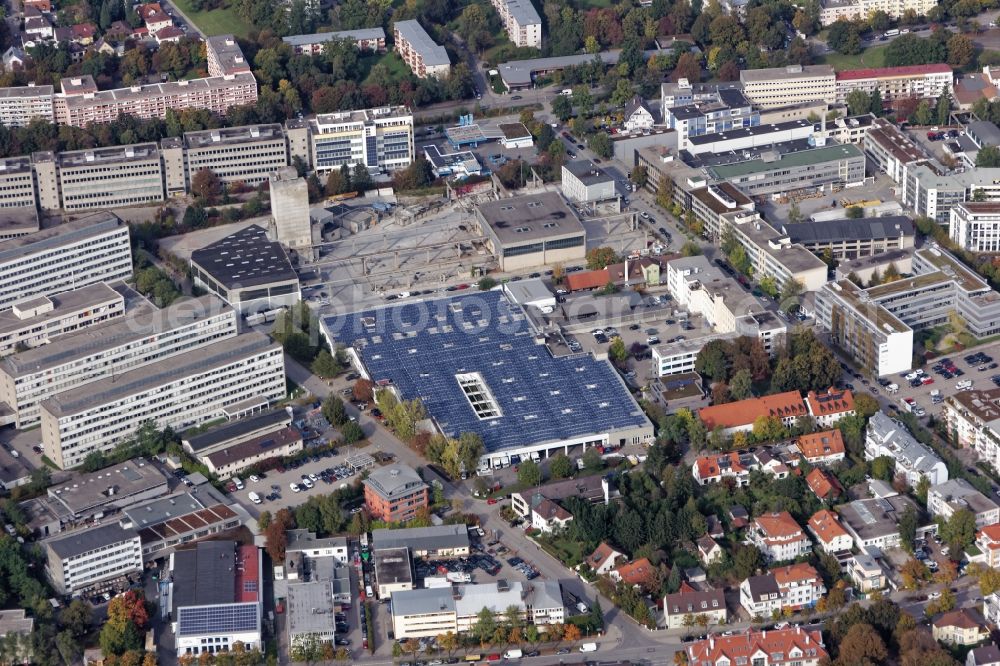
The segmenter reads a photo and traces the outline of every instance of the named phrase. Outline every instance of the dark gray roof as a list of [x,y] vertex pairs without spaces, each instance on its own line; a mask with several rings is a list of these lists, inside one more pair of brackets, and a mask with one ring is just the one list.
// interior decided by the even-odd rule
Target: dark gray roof
[[425,528],[382,529],[372,530],[372,541],[376,550],[382,550],[403,547],[408,547],[414,551],[436,550],[469,547],[469,536],[465,524],[453,525],[430,526]]
[[193,451],[197,452],[214,445],[236,439],[269,427],[276,427],[288,425],[291,420],[287,412],[283,410],[275,410],[257,414],[220,425],[201,434],[184,439]]
[[887,217],[831,220],[820,222],[807,222],[782,225],[782,230],[787,233],[793,243],[811,243],[840,242],[847,239],[862,240],[871,240],[904,236],[911,237],[915,234],[913,222],[908,216],[888,216]]
[[188,606],[230,604],[234,602],[236,573],[235,567],[236,555],[236,543],[232,541],[204,541],[197,544],[195,549],[179,551],[174,554],[173,584],[173,610],[176,618],[178,608]]
[[564,164],[565,168],[586,186],[609,182],[613,182],[613,178],[594,164],[588,160],[576,160]]
[[286,253],[279,243],[270,240],[262,227],[255,224],[247,227],[192,253],[191,261],[226,288],[243,288],[283,281],[289,281],[297,278]]
[[1000,128],[994,123],[987,121],[971,121],[966,127],[967,133],[973,137],[979,146],[993,145],[992,146],[1000,145]]
[[635,95],[625,106],[623,115],[627,119],[636,111],[641,107],[651,114],[650,110],[644,99],[640,95]]
[[772,573],[763,575],[750,577],[747,581],[751,596],[754,601],[759,601],[764,597],[781,593],[776,579]]
[[101,212],[89,215],[83,218],[45,229],[20,237],[3,241],[0,245],[0,262],[10,261],[14,259],[39,253],[55,247],[59,247],[91,237],[103,235],[126,226],[118,217],[110,213]]
[[137,532],[133,529],[124,529],[116,521],[96,527],[74,531],[64,535],[59,535],[45,542],[46,547],[50,549],[58,556],[63,559],[74,557],[108,545],[121,542],[138,537]]

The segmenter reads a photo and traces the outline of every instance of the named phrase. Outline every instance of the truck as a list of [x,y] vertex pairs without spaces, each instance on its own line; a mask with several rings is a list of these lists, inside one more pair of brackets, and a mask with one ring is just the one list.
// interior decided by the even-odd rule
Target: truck
[[446,575],[447,580],[453,583],[469,583],[473,580],[469,573],[461,572],[453,572],[449,571]]
[[523,657],[523,653],[521,649],[510,649],[503,653],[503,657],[505,660],[520,659]]
[[597,644],[593,642],[585,643],[579,646],[579,651],[580,653],[596,652],[598,648]]

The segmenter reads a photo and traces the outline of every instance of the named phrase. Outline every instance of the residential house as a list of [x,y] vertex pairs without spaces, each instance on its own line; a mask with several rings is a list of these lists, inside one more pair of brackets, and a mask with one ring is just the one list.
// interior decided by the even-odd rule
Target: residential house
[[989,631],[986,620],[976,608],[960,608],[944,614],[932,623],[932,633],[935,640],[949,645],[962,646],[968,646],[975,645],[989,638]]
[[863,551],[855,555],[848,560],[847,572],[855,587],[858,592],[865,593],[883,589],[887,583],[887,579],[883,570],[875,558]]
[[739,505],[734,505],[728,509],[728,516],[731,528],[735,530],[743,529],[748,526],[750,517],[748,511],[743,507]]
[[54,33],[52,24],[45,16],[34,16],[25,20],[23,30],[25,34],[36,40],[42,40],[51,39]]
[[145,26],[150,34],[154,34],[162,29],[173,25],[173,21],[168,15],[161,11],[152,11],[142,16]]
[[1000,649],[994,644],[990,644],[973,649],[966,656],[965,666],[1000,666]]
[[749,485],[750,473],[750,466],[742,458],[739,452],[733,452],[714,454],[698,457],[692,467],[692,473],[699,485],[706,485],[721,482],[723,478],[733,478],[737,486],[741,487]]
[[651,590],[655,585],[657,572],[655,568],[646,557],[630,563],[621,564],[610,571],[610,577],[617,582],[622,582],[628,585],[639,588],[643,590]]
[[795,611],[814,607],[826,591],[822,578],[818,572],[810,563],[800,563],[774,569],[769,573],[775,577],[781,595],[782,609],[790,608]]
[[717,561],[722,559],[724,555],[724,551],[720,545],[710,536],[706,534],[701,537],[697,540],[697,545],[699,554],[699,558],[703,564],[707,566]]
[[619,558],[625,558],[624,554],[616,550],[604,541],[587,557],[586,562],[596,574],[601,575],[608,574],[614,567]]
[[987,496],[977,490],[965,479],[957,478],[929,487],[927,494],[927,507],[932,516],[939,516],[945,520],[950,519],[955,512],[961,509],[968,509],[976,516],[976,525],[980,528],[1000,522],[1000,506]]
[[975,543],[981,552],[983,561],[987,566],[995,568],[1000,568],[1000,523],[989,525],[982,527],[977,534]]
[[531,526],[546,534],[550,534],[565,529],[569,523],[573,520],[573,516],[565,509],[555,502],[547,498],[542,498],[540,502],[533,509],[531,515]]
[[850,535],[841,524],[836,513],[827,509],[823,509],[815,513],[809,520],[807,526],[810,533],[815,537],[820,548],[828,554],[850,551],[852,547],[853,541]]
[[824,646],[821,630],[810,630],[797,626],[768,630],[748,630],[727,635],[711,635],[707,638],[688,644],[684,650],[688,663],[700,666],[734,666],[738,665],[757,666],[818,666],[821,660],[828,658],[828,653]]
[[784,426],[792,426],[798,417],[810,414],[805,402],[797,390],[702,408],[698,411],[698,416],[709,432],[720,426],[727,436],[739,431],[750,432],[757,417],[772,417],[780,419]]
[[810,539],[787,511],[763,514],[754,520],[748,533],[748,541],[759,548],[769,562],[791,560],[801,555],[808,553],[812,546]]
[[740,604],[752,618],[770,618],[781,611],[782,604],[780,591],[776,579],[769,573],[758,576],[752,576],[743,581],[739,586]]
[[845,389],[835,389],[831,387],[826,393],[818,394],[813,390],[807,394],[806,401],[810,414],[818,427],[829,428],[833,426],[843,417],[853,414],[855,409],[852,391]]
[[841,431],[836,429],[801,435],[796,441],[796,447],[803,458],[813,465],[832,465],[844,459],[846,454],[846,450]]
[[29,60],[29,57],[24,50],[16,46],[11,46],[3,54],[2,59],[4,71],[11,72],[24,68]]
[[753,452],[752,456],[755,463],[753,467],[776,479],[780,479],[787,478],[791,470],[787,465],[776,457],[766,448],[760,447],[757,451]]
[[185,33],[181,29],[176,26],[171,25],[156,31],[155,30],[154,36],[158,44],[162,44],[168,42],[179,42],[184,37]]
[[628,132],[636,132],[647,131],[653,128],[654,118],[648,106],[641,96],[635,95],[625,106],[623,127]]
[[882,456],[891,456],[895,461],[895,470],[897,474],[902,474],[910,486],[916,487],[922,478],[927,478],[933,486],[948,481],[948,470],[943,461],[927,446],[914,439],[904,426],[893,420],[880,410],[871,417],[866,431],[865,452],[866,461]]
[[668,629],[675,629],[691,625],[693,618],[704,617],[707,625],[713,625],[726,624],[728,617],[724,591],[720,589],[697,590],[684,582],[677,593],[665,595],[664,600],[664,626]]
[[815,495],[821,500],[831,502],[840,497],[843,493],[843,489],[836,477],[831,473],[816,466],[806,477],[806,483]]

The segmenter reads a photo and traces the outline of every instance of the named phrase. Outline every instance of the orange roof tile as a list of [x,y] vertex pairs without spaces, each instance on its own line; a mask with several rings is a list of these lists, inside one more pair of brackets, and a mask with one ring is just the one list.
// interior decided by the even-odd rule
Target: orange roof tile
[[1000,523],[985,526],[980,530],[977,537],[985,535],[990,541],[996,542],[1000,542]]
[[621,554],[605,542],[601,542],[592,554],[587,558],[587,562],[592,568],[597,569],[612,556]]
[[623,582],[630,585],[648,586],[652,581],[654,570],[653,566],[646,557],[633,562],[624,564],[619,566],[615,569]]
[[710,431],[718,426],[729,428],[750,425],[760,416],[774,416],[780,418],[803,416],[808,414],[808,409],[800,394],[796,390],[782,393],[725,404],[706,407],[699,410],[699,417]]
[[946,613],[932,623],[937,627],[956,627],[964,629],[975,629],[977,628],[985,630],[985,620],[978,610],[967,608],[961,608]]
[[[689,645],[687,649],[688,663],[698,663],[707,662],[715,664],[724,658],[731,664],[742,663],[742,658],[749,664],[749,658],[759,652],[769,655],[779,654],[788,655],[797,647],[805,657],[796,661],[813,660],[820,660],[829,655],[823,645],[821,631],[803,630],[797,626],[778,630],[738,632],[731,636],[716,635]],[[771,661],[770,663],[780,665],[791,662],[790,656],[788,661]]]
[[799,436],[797,446],[801,454],[807,459],[813,459],[840,454],[845,454],[846,450],[841,431],[836,429]]
[[720,466],[720,462],[724,463],[728,462],[729,469],[735,473],[740,473],[748,471],[740,462],[740,458],[738,452],[728,452],[730,453],[706,456],[702,456],[696,459],[695,463],[699,478],[703,479],[716,477],[721,475],[722,466]]
[[811,580],[815,581],[820,579],[820,575],[812,565],[807,563],[798,563],[773,569],[771,572],[779,586],[786,586],[794,582],[801,582]]
[[765,536],[771,538],[786,538],[793,537],[803,532],[792,516],[786,511],[781,512],[772,513],[762,515],[755,519],[755,523]]
[[602,288],[606,286],[610,279],[609,272],[605,269],[593,271],[581,271],[566,274],[565,278],[566,286],[569,291],[573,291]]
[[808,520],[808,525],[820,540],[825,543],[830,543],[835,539],[839,537],[850,536],[839,522],[837,514],[832,511],[824,509],[817,512]]
[[818,394],[814,391],[809,392],[806,399],[811,414],[816,417],[845,413],[854,411],[854,399],[850,390],[836,390],[832,388],[823,394]]
[[817,467],[812,470],[806,477],[807,484],[817,497],[821,499],[825,499],[837,497],[842,493],[842,488],[836,478],[831,474]]

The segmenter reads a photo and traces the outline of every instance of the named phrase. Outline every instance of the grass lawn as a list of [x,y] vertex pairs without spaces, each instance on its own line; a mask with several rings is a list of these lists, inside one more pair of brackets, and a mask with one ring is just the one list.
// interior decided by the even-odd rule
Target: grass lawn
[[581,545],[578,541],[573,541],[563,538],[558,538],[554,540],[544,539],[538,539],[539,542],[546,551],[556,557],[568,567],[573,567],[582,562],[584,555],[581,551]]
[[234,8],[218,9],[207,11],[195,11],[191,9],[190,0],[176,0],[176,3],[182,12],[190,19],[208,36],[232,33],[239,37],[247,37],[252,27],[237,15]]
[[816,63],[832,65],[836,71],[842,71],[856,69],[884,67],[886,62],[886,50],[888,45],[880,45],[868,49],[857,55],[843,55],[832,52],[818,58]]
[[409,68],[396,53],[391,51],[380,55],[374,56],[367,56],[361,59],[361,63],[363,76],[362,81],[363,84],[370,83],[369,79],[372,68],[377,64],[383,64],[388,68],[390,77],[394,78],[401,78],[407,76],[410,72]]

